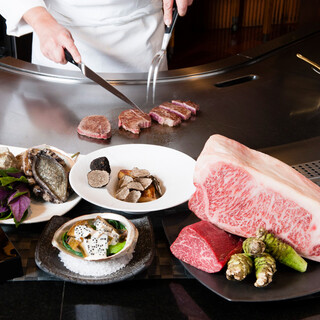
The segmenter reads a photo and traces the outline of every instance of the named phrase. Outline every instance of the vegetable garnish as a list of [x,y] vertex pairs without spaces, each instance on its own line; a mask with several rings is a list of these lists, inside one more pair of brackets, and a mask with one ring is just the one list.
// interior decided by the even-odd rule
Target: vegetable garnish
[[121,251],[125,247],[127,235],[128,233],[126,228],[120,221],[109,219],[102,219],[99,215],[94,219],[82,220],[72,225],[70,229],[61,236],[61,241],[65,249],[73,254],[88,260],[97,260],[104,259]]
[[0,220],[5,220],[5,219],[13,218],[17,228],[22,221],[26,218],[30,204],[30,193],[28,187],[28,182],[26,178],[21,171],[14,168],[10,168],[5,170],[0,170]]
[[307,263],[291,246],[277,238],[273,234],[268,232],[264,228],[259,228],[256,235],[258,239],[262,240],[266,245],[266,252],[270,253],[275,259],[283,264],[296,270],[300,272],[305,272],[307,268]]
[[125,229],[125,226],[120,222],[115,220],[109,219],[107,219],[107,222],[110,224],[116,229],[120,230]]
[[78,256],[83,257],[83,256],[82,252],[74,250],[73,250],[67,242],[67,237],[68,239],[67,232],[65,232],[62,237],[62,242],[65,248],[69,251]]
[[117,253],[123,249],[126,243],[126,241],[122,241],[124,242],[120,242],[115,245],[110,245],[107,250],[107,256],[112,255]]

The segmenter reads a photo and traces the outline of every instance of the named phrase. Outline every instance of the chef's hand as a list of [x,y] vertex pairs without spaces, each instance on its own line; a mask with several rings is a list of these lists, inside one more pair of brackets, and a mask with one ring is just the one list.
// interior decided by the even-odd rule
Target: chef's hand
[[57,63],[66,64],[67,62],[65,58],[64,49],[65,48],[70,52],[74,60],[79,63],[81,61],[81,57],[76,46],[75,46],[73,38],[70,32],[56,21],[52,16],[45,8],[41,7],[34,7],[26,12],[23,17],[26,22],[30,25],[38,36],[40,41],[40,45],[41,51],[44,56]]
[[164,20],[165,24],[168,26],[170,26],[172,22],[172,15],[173,5],[174,1],[175,1],[177,6],[178,12],[180,16],[184,16],[186,14],[188,6],[190,6],[193,2],[193,0],[167,0],[163,0]]

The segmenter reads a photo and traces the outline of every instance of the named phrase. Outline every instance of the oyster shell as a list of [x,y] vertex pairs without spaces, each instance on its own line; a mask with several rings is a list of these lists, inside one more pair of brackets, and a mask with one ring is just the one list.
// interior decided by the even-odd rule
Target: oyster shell
[[12,167],[18,169],[19,167],[18,162],[14,155],[12,154],[8,148],[4,147],[0,147],[0,169],[7,169]]

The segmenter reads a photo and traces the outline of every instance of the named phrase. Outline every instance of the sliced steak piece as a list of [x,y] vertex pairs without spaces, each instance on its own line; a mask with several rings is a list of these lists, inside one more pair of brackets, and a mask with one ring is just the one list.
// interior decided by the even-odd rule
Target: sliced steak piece
[[78,126],[77,131],[80,135],[86,136],[90,138],[101,139],[107,139],[111,137],[111,126],[109,121],[105,116],[99,115],[90,115],[92,116],[87,116],[83,118]]
[[199,104],[197,104],[189,100],[189,101],[176,100],[172,100],[172,103],[186,108],[188,109],[195,115],[199,109],[200,109]]
[[177,115],[183,120],[188,120],[191,116],[191,110],[188,109],[182,106],[168,102],[165,102],[161,104],[158,106],[169,111]]
[[244,237],[254,236],[258,227],[263,227],[294,247],[298,253],[307,258],[320,262],[320,188],[308,179],[286,164],[266,154],[251,149],[235,141],[219,135],[213,135],[207,141],[197,161],[194,173],[194,183],[196,190],[189,201],[189,207],[200,219],[209,221],[226,231]]
[[211,223],[206,221],[201,221],[185,227],[181,231],[177,238],[170,247],[171,252],[179,259],[197,268],[210,273],[218,272],[222,269],[232,255],[242,251],[242,239],[236,236],[229,234]]
[[162,125],[166,125],[171,127],[179,125],[181,122],[181,118],[177,115],[169,111],[158,106],[159,107],[154,107],[149,113],[149,114],[153,120],[157,121],[158,123]]
[[131,132],[134,134],[139,134],[141,128],[147,128],[151,126],[151,119],[149,115],[136,109],[129,109],[121,112],[118,118],[118,128],[122,127],[126,130]]

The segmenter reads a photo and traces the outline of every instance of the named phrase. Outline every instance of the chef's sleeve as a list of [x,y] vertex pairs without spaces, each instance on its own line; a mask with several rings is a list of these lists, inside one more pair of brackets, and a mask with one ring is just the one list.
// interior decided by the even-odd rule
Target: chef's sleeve
[[0,0],[0,13],[6,20],[7,30],[7,34],[10,35],[19,37],[20,36],[29,33],[33,31],[31,27],[26,23],[22,17],[28,10],[34,7],[46,7],[43,0]]

